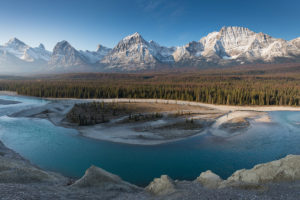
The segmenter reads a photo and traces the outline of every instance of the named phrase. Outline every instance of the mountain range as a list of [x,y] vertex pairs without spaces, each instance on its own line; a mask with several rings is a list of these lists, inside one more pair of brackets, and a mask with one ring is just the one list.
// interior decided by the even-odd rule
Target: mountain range
[[237,65],[245,65],[251,63],[265,63],[300,62],[300,37],[289,41],[272,37],[263,33],[256,33],[244,27],[223,27],[220,31],[211,33],[197,41],[193,41],[183,46],[175,47],[168,47],[162,46],[153,41],[146,41],[139,33],[135,33],[122,39],[113,49],[99,45],[96,51],[84,51],[75,49],[68,41],[62,41],[57,43],[52,52],[46,50],[42,43],[37,47],[31,47],[18,39],[14,37],[0,47],[0,73],[45,73],[68,72],[89,72],[112,71],[138,71],[156,69],[163,67],[198,67],[196,68],[219,67]]

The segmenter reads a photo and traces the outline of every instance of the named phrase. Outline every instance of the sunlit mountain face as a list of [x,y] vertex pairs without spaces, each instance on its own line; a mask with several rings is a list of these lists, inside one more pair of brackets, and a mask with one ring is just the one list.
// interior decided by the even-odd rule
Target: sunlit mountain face
[[223,27],[219,32],[212,32],[198,41],[193,41],[183,46],[171,47],[162,46],[154,41],[148,41],[143,38],[141,34],[135,33],[124,38],[112,49],[101,45],[94,51],[88,51],[78,50],[65,40],[57,43],[52,52],[47,51],[42,44],[34,48],[15,38],[13,38],[0,47],[0,69],[4,72],[11,73],[15,72],[38,73],[75,72],[124,71],[140,71],[152,69],[159,70],[161,66],[176,67],[185,67],[208,68],[211,66],[217,67],[261,63],[269,63],[300,62],[300,43],[298,38],[289,41],[272,37],[272,36],[262,33],[256,33],[247,28],[241,27]]

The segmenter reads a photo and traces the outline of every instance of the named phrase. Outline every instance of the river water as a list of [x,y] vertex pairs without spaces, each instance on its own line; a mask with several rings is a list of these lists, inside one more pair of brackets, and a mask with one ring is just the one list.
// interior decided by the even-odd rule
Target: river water
[[218,174],[223,178],[227,178],[235,171],[242,168],[251,168],[256,164],[267,162],[284,157],[288,154],[300,154],[300,112],[283,111],[269,112],[272,123],[258,123],[253,121],[248,129],[232,137],[216,137],[208,131],[203,135],[165,144],[149,146],[131,145],[93,140],[80,136],[76,130],[59,127],[55,126],[47,120],[43,119],[23,118],[13,118],[8,115],[26,108],[31,108],[47,103],[47,101],[36,98],[0,95],[0,99],[19,101],[20,104],[0,105],[0,140],[8,147],[12,149],[41,168],[54,171],[70,177],[81,177],[87,168],[94,164],[108,171],[118,175],[126,181],[143,186],[163,174],[168,174],[172,179],[193,180],[202,172],[209,169]]

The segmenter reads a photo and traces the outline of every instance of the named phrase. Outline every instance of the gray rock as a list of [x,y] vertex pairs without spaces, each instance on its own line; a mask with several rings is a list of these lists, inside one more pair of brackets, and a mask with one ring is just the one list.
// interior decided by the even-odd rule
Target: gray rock
[[163,175],[159,178],[155,178],[145,189],[147,189],[145,190],[155,195],[164,195],[169,194],[175,192],[175,184],[173,180],[169,177],[167,175]]
[[209,170],[205,171],[207,172],[202,172],[199,177],[197,177],[196,181],[200,182],[204,187],[211,188],[217,188],[222,181],[224,181],[219,177],[221,176],[216,175],[216,174]]
[[31,163],[24,159],[14,152],[4,147],[4,146],[0,141],[0,183],[19,183],[23,184],[28,183],[42,183],[40,182],[49,183],[66,183],[68,179],[58,174],[44,171],[32,165]]
[[252,185],[257,185],[270,182],[291,181],[300,180],[300,155],[289,155],[284,158],[267,163],[254,166],[252,169],[248,170],[244,169],[236,171],[235,173],[226,180],[221,183],[220,187],[235,186],[243,185],[247,184]]
[[[98,200],[109,199],[122,200],[126,199],[135,200],[146,200],[150,199],[173,200],[208,199],[214,199],[218,200],[229,199],[258,199],[271,200],[275,199],[282,200],[299,200],[300,193],[299,162],[299,156],[288,156],[281,160],[259,165],[250,170],[241,170],[225,181],[221,182],[221,184],[231,181],[239,187],[213,188],[202,187],[203,185],[210,184],[212,180],[218,181],[218,176],[209,171],[201,174],[198,179],[200,181],[174,181],[164,174],[161,178],[156,179],[144,190],[135,186],[125,182],[119,177],[99,168],[93,166],[87,170],[85,175],[69,187],[69,179],[52,172],[44,171],[33,165],[14,152],[6,148],[0,141],[0,199],[39,199],[44,200],[48,199],[75,200],[89,199]],[[256,178],[249,178],[253,172]],[[292,180],[284,182],[280,180]],[[200,184],[203,180],[205,184]],[[229,184],[224,186],[230,186]]]
[[127,192],[142,190],[136,186],[124,181],[118,176],[110,173],[102,169],[95,166],[92,166],[88,169],[87,169],[84,176],[78,180],[73,184],[72,183],[72,187],[86,188],[90,188],[95,187],[108,190],[117,190]]

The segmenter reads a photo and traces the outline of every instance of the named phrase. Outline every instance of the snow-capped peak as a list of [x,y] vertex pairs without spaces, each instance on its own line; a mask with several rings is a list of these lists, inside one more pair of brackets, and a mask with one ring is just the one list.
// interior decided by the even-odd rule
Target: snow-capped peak
[[300,37],[297,38],[290,41],[289,42],[293,45],[294,45],[299,48],[300,48]]
[[33,62],[37,60],[48,61],[50,57],[51,53],[46,50],[45,49],[43,45],[35,48],[33,48],[29,46],[23,42],[18,39],[18,38],[15,37],[11,39],[1,47],[2,51],[4,51],[18,58],[27,62]]
[[147,41],[137,32],[125,37],[112,49],[98,44],[96,51],[85,51],[77,50],[73,47],[65,40],[57,43],[53,50],[52,56],[41,43],[38,47],[33,48],[16,38],[12,38],[4,45],[0,47],[0,62],[8,58],[11,60],[17,59],[18,66],[20,61],[30,62],[40,61],[36,63],[40,66],[41,61],[48,61],[50,68],[63,67],[80,66],[84,70],[86,66],[100,66],[106,69],[117,68],[124,71],[135,70],[142,70],[166,65],[183,66],[201,66],[236,65],[240,63],[272,62],[283,61],[298,62],[300,58],[300,38],[288,41],[281,39],[274,38],[264,33],[257,33],[245,27],[231,26],[224,26],[218,31],[212,32],[198,41],[193,41],[183,46],[177,47],[168,47],[162,46],[153,40]]
[[136,33],[129,35],[122,39],[125,40],[130,40],[132,38],[142,38],[142,37],[138,32],[134,32]]
[[119,43],[132,43],[130,44],[135,43],[146,43],[146,42],[142,36],[137,32],[131,35],[127,36],[120,41]]
[[73,48],[69,43],[69,42],[65,40],[61,40],[63,41],[57,43],[54,48],[53,51],[53,53],[57,51],[61,50],[65,48]]
[[98,44],[97,47],[96,52],[103,54],[107,54],[110,50],[111,52],[111,48],[106,47],[100,44]]
[[57,43],[54,48],[53,51],[51,58],[48,63],[50,66],[55,67],[67,67],[74,66],[85,65],[86,63],[86,58],[80,53],[82,52],[77,51],[68,41],[64,40],[62,41]]
[[220,34],[225,34],[232,33],[236,35],[245,34],[254,34],[254,32],[249,29],[244,27],[232,26],[224,26],[220,29],[219,33],[220,31]]
[[41,42],[38,47],[40,49],[45,50],[45,47]]
[[15,38],[11,38],[7,43],[6,42],[4,46],[8,47],[17,48],[23,47],[23,48],[28,46],[23,42],[18,39],[19,38],[13,37]]
[[101,51],[103,47],[101,44],[98,44],[97,47],[96,52]]
[[217,32],[213,32],[204,37],[198,43],[189,44],[185,46],[176,48],[178,49],[173,54],[175,61],[186,60],[200,60],[206,62],[212,62],[216,63],[230,60],[240,62],[252,62],[259,61],[272,62],[278,57],[283,57],[288,58],[299,54],[299,47],[297,47],[298,43],[297,39],[288,42],[282,39],[277,39],[263,33],[256,33],[248,28],[233,26],[224,26]]
[[111,51],[113,49],[104,46],[100,44],[98,44],[97,47],[96,51],[87,51],[89,50],[84,51],[80,50],[80,53],[85,57],[88,62],[93,64],[99,61]]

